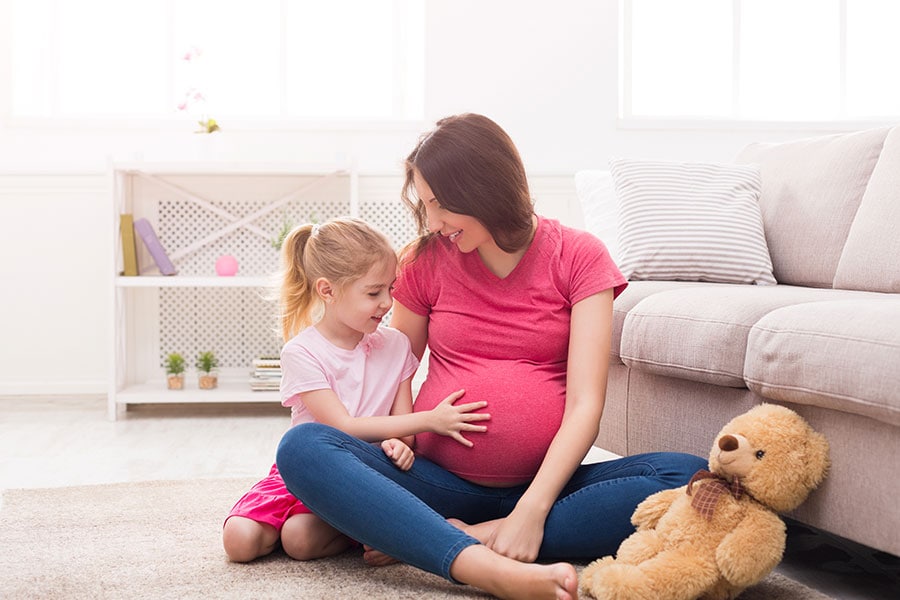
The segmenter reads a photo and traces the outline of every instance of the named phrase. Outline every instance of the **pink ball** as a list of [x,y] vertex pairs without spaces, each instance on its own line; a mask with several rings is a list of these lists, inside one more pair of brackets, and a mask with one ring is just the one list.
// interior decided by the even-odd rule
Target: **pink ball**
[[235,257],[228,255],[222,255],[216,260],[215,269],[218,276],[234,276],[238,270],[238,262]]

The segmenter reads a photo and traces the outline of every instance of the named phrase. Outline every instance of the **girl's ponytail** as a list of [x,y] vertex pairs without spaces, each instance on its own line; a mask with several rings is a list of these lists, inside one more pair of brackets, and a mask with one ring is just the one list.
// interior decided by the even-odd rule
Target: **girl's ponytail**
[[308,223],[294,228],[285,238],[282,245],[282,271],[279,303],[280,308],[282,336],[285,343],[302,329],[312,324],[312,312],[315,305],[315,295],[312,289],[313,284],[304,267],[304,254],[314,226]]

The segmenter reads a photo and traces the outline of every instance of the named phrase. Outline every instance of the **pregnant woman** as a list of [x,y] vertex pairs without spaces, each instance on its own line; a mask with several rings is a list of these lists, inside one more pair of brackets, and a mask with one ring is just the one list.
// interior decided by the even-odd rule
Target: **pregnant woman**
[[694,456],[671,453],[644,454],[590,465],[580,465],[599,431],[607,378],[613,300],[627,285],[600,239],[534,214],[523,163],[509,136],[493,121],[481,115],[465,114],[443,119],[422,138],[406,160],[406,181],[401,194],[417,220],[421,237],[404,252],[394,295],[392,326],[407,334],[417,357],[430,350],[427,377],[413,407],[415,411],[431,410],[452,390],[465,389],[462,402],[487,401],[487,432],[470,434],[471,448],[429,433],[416,436],[416,460],[410,471],[397,470],[379,448],[321,424],[301,424],[287,432],[279,448],[276,462],[287,486],[321,519],[375,551],[503,598],[577,599],[577,572],[566,559],[591,559],[613,552],[633,530],[629,519],[636,505],[652,492],[683,485],[706,462]]

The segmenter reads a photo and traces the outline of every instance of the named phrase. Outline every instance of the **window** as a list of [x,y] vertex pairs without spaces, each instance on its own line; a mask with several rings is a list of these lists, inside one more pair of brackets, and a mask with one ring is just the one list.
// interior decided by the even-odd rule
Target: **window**
[[900,36],[896,35],[895,24],[900,22],[900,3],[892,0],[622,0],[622,70],[620,116],[624,118],[703,118],[756,121],[792,121],[893,120],[900,115],[900,78],[893,76],[891,56],[900,56]]
[[333,120],[397,120],[421,118],[423,99],[423,3],[414,0],[114,0],[12,0],[12,113],[13,117],[74,118],[154,118],[174,116],[179,109],[201,116],[270,121],[318,119]]

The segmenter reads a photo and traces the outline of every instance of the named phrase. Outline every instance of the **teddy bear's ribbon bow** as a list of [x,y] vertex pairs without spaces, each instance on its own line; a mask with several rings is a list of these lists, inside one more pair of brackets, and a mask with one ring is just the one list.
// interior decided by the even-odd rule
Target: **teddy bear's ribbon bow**
[[[692,507],[708,520],[712,518],[716,505],[723,494],[730,493],[735,499],[739,499],[743,493],[743,488],[737,476],[730,482],[726,479],[706,470],[702,469],[695,473],[685,489],[688,496],[693,496],[691,503]],[[695,483],[702,480],[707,480],[704,485],[699,485],[695,495],[692,489]]]

